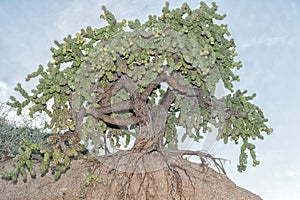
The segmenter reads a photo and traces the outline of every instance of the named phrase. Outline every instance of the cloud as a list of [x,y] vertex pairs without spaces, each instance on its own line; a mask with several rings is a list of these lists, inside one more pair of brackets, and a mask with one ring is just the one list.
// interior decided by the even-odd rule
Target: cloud
[[0,82],[0,101],[7,99],[9,95],[9,90],[10,90],[6,83],[1,81]]
[[287,170],[281,173],[277,174],[277,176],[290,177],[294,177],[295,178],[299,176],[300,176],[300,169],[296,169],[290,170],[292,169],[288,170]]
[[280,45],[287,42],[288,41],[286,37],[282,37],[277,36],[273,37],[257,37],[251,38],[240,43],[238,47],[240,48],[238,49],[245,49],[250,47],[259,46],[268,46],[268,47],[276,45]]
[[90,26],[99,26],[99,22],[100,8],[97,1],[92,0],[84,1],[74,0],[76,1],[71,1],[58,9],[53,17],[53,22],[55,29],[48,29],[49,35],[54,35],[59,36],[58,40],[63,38],[70,34],[73,35],[77,32],[80,32],[81,29]]

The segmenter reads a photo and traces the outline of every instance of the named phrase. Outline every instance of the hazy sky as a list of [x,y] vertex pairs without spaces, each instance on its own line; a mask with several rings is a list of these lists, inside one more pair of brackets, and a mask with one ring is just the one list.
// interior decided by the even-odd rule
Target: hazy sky
[[[226,168],[231,179],[238,185],[252,191],[267,200],[281,200],[285,199],[292,200],[300,199],[300,134],[298,125],[300,124],[300,63],[297,59],[300,55],[300,22],[300,0],[238,0],[217,0],[216,2],[219,6],[219,13],[227,13],[225,23],[229,24],[229,29],[237,45],[238,59],[242,61],[244,67],[238,73],[241,79],[236,88],[247,89],[251,93],[255,92],[257,96],[254,102],[260,106],[269,120],[269,125],[274,128],[274,133],[270,136],[265,137],[265,141],[256,141],[258,158],[262,163],[256,168],[249,166],[246,172],[241,174],[235,170],[238,161],[239,149],[237,145],[223,145],[220,141],[212,152],[218,157],[228,158],[232,163],[226,163]],[[104,1],[94,0],[51,0],[46,1],[34,0],[0,0],[0,102],[6,101],[10,95],[14,94],[13,89],[18,82],[24,83],[25,76],[35,70],[39,64],[46,65],[51,58],[50,47],[55,39],[61,41],[63,37],[72,34],[89,25],[94,26],[101,26],[105,23],[98,18],[101,13],[101,5],[106,5],[116,16],[120,20],[124,18],[129,19],[140,18],[143,22],[149,14],[159,15],[165,1],[151,0],[146,1],[136,0],[108,0]],[[184,1],[170,1],[171,7],[180,6]],[[192,8],[198,7],[199,1],[187,1]]]

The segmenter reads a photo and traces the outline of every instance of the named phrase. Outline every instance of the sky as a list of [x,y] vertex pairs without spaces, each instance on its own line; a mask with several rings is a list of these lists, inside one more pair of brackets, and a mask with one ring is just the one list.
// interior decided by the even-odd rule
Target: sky
[[[222,22],[227,24],[232,37],[236,41],[238,55],[237,59],[243,62],[243,68],[237,72],[241,80],[234,88],[246,89],[251,93],[258,94],[253,102],[261,107],[269,120],[268,124],[275,130],[270,136],[266,136],[264,140],[255,142],[257,155],[262,164],[256,167],[249,166],[246,172],[240,173],[235,169],[238,162],[239,147],[232,144],[223,145],[222,142],[218,142],[211,152],[218,157],[222,157],[232,161],[225,164],[228,175],[237,185],[247,189],[259,195],[266,200],[300,200],[300,136],[299,132],[300,112],[300,63],[297,59],[300,55],[300,28],[299,24],[300,14],[300,0],[238,0],[216,0],[220,14],[226,13],[228,17]],[[27,88],[32,88],[34,83],[25,84],[26,75],[36,70],[39,64],[46,65],[51,59],[50,47],[54,46],[53,41],[56,40],[60,41],[69,34],[74,34],[87,26],[98,27],[106,24],[98,17],[102,14],[101,5],[105,5],[108,9],[112,11],[119,20],[139,18],[142,22],[146,20],[149,14],[160,15],[161,9],[164,5],[164,1],[154,0],[143,1],[137,0],[50,0],[46,1],[34,0],[0,0],[0,102],[8,101],[9,96],[15,95],[13,89],[19,81]],[[186,0],[192,9],[198,7],[200,1]],[[169,1],[171,8],[180,6],[184,1],[178,0],[176,1]],[[212,1],[204,1],[208,4]]]

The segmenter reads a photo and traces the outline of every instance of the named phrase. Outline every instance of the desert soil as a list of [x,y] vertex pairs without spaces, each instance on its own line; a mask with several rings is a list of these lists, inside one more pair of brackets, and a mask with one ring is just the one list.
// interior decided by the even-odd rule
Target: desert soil
[[[130,173],[123,170],[119,170],[113,169],[107,161],[89,161],[82,159],[73,161],[70,168],[58,181],[54,181],[54,176],[49,172],[42,178],[39,173],[40,162],[33,165],[37,172],[37,177],[33,179],[28,174],[28,179],[25,184],[20,177],[17,183],[0,179],[0,200],[23,200],[27,199],[34,200],[72,200],[87,199],[91,200],[95,199],[99,200],[122,199],[182,199],[207,200],[261,200],[261,198],[251,192],[239,187],[226,176],[208,167],[201,166],[183,159],[177,160],[178,166],[176,167],[176,177],[180,179],[180,189],[171,191],[168,185],[173,183],[168,174],[170,170],[163,166],[146,174],[142,172]],[[4,162],[0,162],[0,172],[11,170],[13,164],[12,159]],[[91,183],[86,182],[86,178],[91,171],[101,177],[101,182],[92,181]],[[130,180],[130,184],[126,183]]]

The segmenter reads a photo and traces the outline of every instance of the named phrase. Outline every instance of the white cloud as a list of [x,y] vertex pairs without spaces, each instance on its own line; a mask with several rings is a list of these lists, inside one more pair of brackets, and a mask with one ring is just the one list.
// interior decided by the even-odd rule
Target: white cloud
[[280,36],[276,37],[255,37],[248,40],[241,41],[238,47],[240,49],[245,49],[250,47],[259,46],[270,46],[282,44],[285,43],[286,45],[288,40],[289,41],[286,37]]
[[281,174],[279,174],[279,176],[292,177],[300,176],[300,169],[295,169],[293,170],[288,170],[284,172]]
[[8,96],[9,92],[9,88],[5,82],[1,82],[0,80],[0,102],[4,101],[8,98],[9,94]]
[[55,14],[54,25],[55,23],[56,30],[51,30],[56,32],[56,36],[59,32],[59,36],[61,39],[69,34],[75,34],[76,32],[80,32],[81,28],[85,28],[87,26],[96,26],[96,25],[100,20],[99,21],[100,10],[100,6],[98,5],[98,1],[80,1],[76,0],[69,3]]

